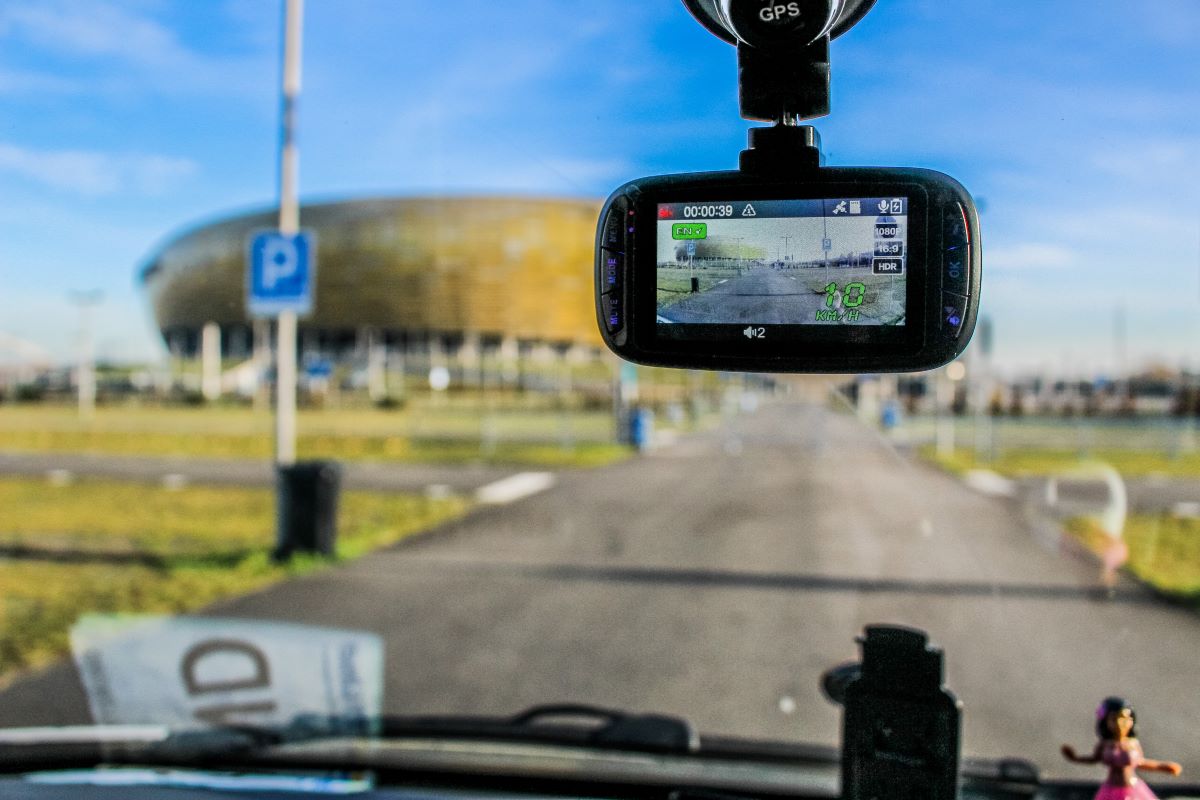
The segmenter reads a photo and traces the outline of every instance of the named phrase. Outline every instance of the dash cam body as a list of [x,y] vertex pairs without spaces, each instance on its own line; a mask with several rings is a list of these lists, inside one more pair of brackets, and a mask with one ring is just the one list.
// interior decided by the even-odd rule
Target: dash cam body
[[976,320],[981,254],[976,210],[969,194],[954,180],[937,172],[916,169],[822,168],[806,174],[803,180],[760,177],[736,171],[654,177],[632,181],[619,188],[606,202],[598,228],[596,253],[597,314],[605,344],[624,359],[644,364],[742,371],[793,372],[863,372],[914,371],[939,366],[958,356],[969,341]]
[[908,168],[825,167],[816,131],[799,120],[828,113],[828,40],[850,28],[868,11],[875,0],[683,0],[687,7],[711,32],[738,46],[742,116],[776,121],[774,126],[753,128],[738,170],[649,177],[631,181],[616,190],[604,205],[596,235],[596,315],[606,344],[621,358],[648,365],[755,372],[850,373],[916,371],[939,367],[961,354],[971,337],[978,313],[982,260],[978,215],[970,193],[951,177],[931,170]]

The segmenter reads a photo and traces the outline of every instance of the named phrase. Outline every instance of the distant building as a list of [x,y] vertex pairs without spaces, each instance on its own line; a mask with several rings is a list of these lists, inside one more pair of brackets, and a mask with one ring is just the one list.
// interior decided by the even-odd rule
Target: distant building
[[[451,353],[462,347],[521,347],[551,345],[561,349],[600,347],[593,302],[593,250],[600,203],[580,200],[503,197],[416,197],[344,201],[303,206],[301,227],[314,229],[318,239],[316,305],[313,315],[300,320],[301,351],[338,357],[361,349],[366,336],[403,348],[437,346]],[[275,212],[262,211],[205,224],[174,237],[151,255],[139,271],[157,325],[171,353],[188,358],[199,353],[204,325],[219,325],[222,355],[232,358],[249,356],[265,329],[248,317],[245,300],[247,239],[254,231],[275,227]]]

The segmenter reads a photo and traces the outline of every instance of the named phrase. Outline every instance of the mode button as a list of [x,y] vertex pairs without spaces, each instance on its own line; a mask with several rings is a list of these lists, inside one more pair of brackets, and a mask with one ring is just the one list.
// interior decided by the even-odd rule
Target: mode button
[[624,280],[625,264],[626,258],[623,254],[613,250],[601,249],[601,273],[600,277],[601,287],[601,293],[617,292],[621,291]]

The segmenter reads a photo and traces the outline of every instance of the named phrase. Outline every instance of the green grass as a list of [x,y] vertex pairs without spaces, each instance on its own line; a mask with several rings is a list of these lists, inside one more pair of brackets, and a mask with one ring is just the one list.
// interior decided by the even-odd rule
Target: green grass
[[[1200,449],[1200,437],[1195,425],[1184,419],[1165,417],[1128,418],[1033,415],[1020,417],[1004,416],[989,417],[985,419],[996,454],[1012,451],[1049,451],[1090,455],[1097,452],[1129,451],[1158,452],[1173,458]],[[929,442],[934,439],[939,421],[933,414],[906,418],[903,428],[909,439]],[[954,418],[954,430],[957,443],[966,447],[974,444],[980,420],[972,414]]]
[[658,268],[656,273],[657,287],[657,309],[666,309],[691,295],[691,278],[693,274],[699,281],[699,292],[705,292],[717,285],[720,281],[739,276],[742,272],[734,267],[715,266],[711,267],[698,267],[694,271],[688,268]]
[[[300,413],[297,449],[301,458],[439,463],[484,462],[561,467],[586,467],[611,463],[628,455],[626,449],[612,442],[612,421],[609,412],[539,407],[493,411],[448,400],[436,406],[419,405],[398,412],[369,409],[330,409]],[[45,452],[225,458],[270,459],[273,448],[271,414],[250,409],[221,406],[188,409],[148,407],[100,408],[91,422],[82,422],[70,406],[0,406],[0,450],[19,452]]]
[[[1162,515],[1131,515],[1127,520],[1124,537],[1129,549],[1129,560],[1125,568],[1134,575],[1161,592],[1200,609],[1200,520]],[[1107,537],[1090,518],[1077,518],[1067,521],[1067,531],[1090,550],[1099,555],[1107,542]]]
[[[358,461],[381,461],[455,464],[477,462],[563,467],[590,467],[613,463],[629,455],[628,448],[605,442],[575,441],[565,444],[500,440],[490,445],[486,440],[469,438],[419,439],[378,435],[300,435],[297,445],[298,458]],[[272,439],[267,435],[132,433],[105,431],[39,431],[0,434],[0,449],[17,452],[91,453],[95,454],[270,459],[272,454]]]
[[1084,459],[1077,450],[1021,449],[1006,449],[990,460],[978,460],[973,449],[959,448],[952,455],[940,456],[932,445],[920,449],[922,457],[955,474],[962,474],[971,469],[988,469],[1009,477],[1040,476],[1069,470],[1085,462],[1103,462],[1112,466],[1124,477],[1159,475],[1178,477],[1200,477],[1200,453],[1174,455],[1160,452],[1108,449],[1091,450]]
[[[272,562],[268,554],[274,543],[274,496],[269,489],[188,487],[178,490],[109,481],[86,481],[63,487],[36,480],[4,480],[0,482],[0,547],[35,548],[45,556],[68,554],[82,563],[60,563],[48,557],[0,560],[0,684],[17,670],[36,666],[67,652],[67,631],[80,614],[101,612],[180,613],[195,610],[223,597],[245,593],[326,565],[323,559],[302,556],[283,566]],[[462,515],[469,506],[463,498],[432,499],[421,496],[345,491],[340,507],[337,560],[350,560]],[[147,559],[149,563],[103,561],[124,555]]]

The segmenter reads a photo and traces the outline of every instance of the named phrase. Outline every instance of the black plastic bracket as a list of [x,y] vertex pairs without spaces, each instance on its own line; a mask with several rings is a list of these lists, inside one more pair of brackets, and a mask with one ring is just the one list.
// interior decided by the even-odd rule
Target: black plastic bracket
[[943,651],[929,645],[927,634],[918,630],[891,626],[867,626],[865,636],[859,639],[863,653],[860,676],[845,687],[842,762],[842,798],[848,800],[955,800],[957,795],[961,721],[961,704],[944,685]]
[[744,43],[738,43],[739,89],[740,113],[744,119],[773,122],[798,121],[827,115],[830,111],[830,76],[829,37],[825,36],[799,50],[752,47]]
[[740,170],[746,173],[767,173],[812,171],[820,168],[824,163],[819,132],[811,126],[777,124],[771,127],[752,127],[748,133],[748,149],[741,151],[739,162]]

